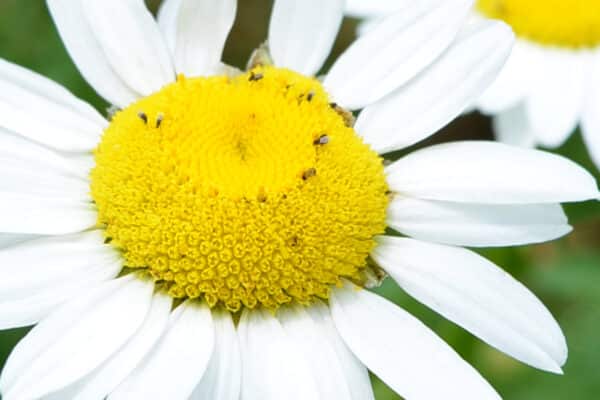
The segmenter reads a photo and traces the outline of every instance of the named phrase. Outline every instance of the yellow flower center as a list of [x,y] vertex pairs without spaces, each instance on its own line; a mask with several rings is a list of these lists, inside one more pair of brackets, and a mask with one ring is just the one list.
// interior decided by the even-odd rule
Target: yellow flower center
[[345,278],[360,281],[376,235],[384,231],[387,190],[381,158],[363,143],[329,99],[319,82],[286,69],[258,68],[237,77],[183,78],[115,115],[95,153],[96,165],[91,174],[91,191],[98,208],[99,222],[104,227],[107,239],[122,252],[128,268],[146,271],[175,298],[204,298],[210,306],[222,305],[234,313],[243,307],[253,308],[261,305],[273,309],[292,300],[306,305],[316,298],[327,298],[331,287]]
[[479,11],[489,17],[503,20],[511,26],[518,35],[536,42],[548,45],[573,48],[586,47],[595,47],[600,45],[600,1],[596,0],[478,0],[477,6]]

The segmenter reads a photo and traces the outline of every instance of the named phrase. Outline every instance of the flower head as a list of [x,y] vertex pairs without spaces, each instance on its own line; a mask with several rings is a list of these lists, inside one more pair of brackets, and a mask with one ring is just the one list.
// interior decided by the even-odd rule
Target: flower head
[[[273,399],[373,399],[367,367],[406,398],[499,398],[494,389],[437,336],[409,314],[368,290],[389,274],[411,295],[506,353],[537,368],[558,372],[567,355],[561,329],[538,299],[498,267],[460,246],[504,246],[551,240],[570,231],[559,203],[598,197],[597,185],[587,172],[559,156],[487,142],[463,142],[424,148],[388,165],[385,153],[410,146],[434,133],[461,112],[491,83],[509,52],[514,36],[502,23],[464,24],[471,3],[459,0],[414,4],[350,46],[321,81],[315,78],[333,44],[343,13],[343,1],[275,1],[267,47],[261,46],[244,72],[221,64],[220,55],[235,13],[234,0],[167,0],[156,23],[141,0],[47,0],[64,43],[87,81],[119,110],[107,120],[65,90],[42,77],[5,61],[0,64],[0,83],[10,95],[0,98],[0,134],[4,189],[0,227],[0,259],[8,272],[0,287],[0,327],[7,328],[37,324],[13,351],[0,379],[4,399],[66,398]],[[388,227],[413,238],[386,234]]]

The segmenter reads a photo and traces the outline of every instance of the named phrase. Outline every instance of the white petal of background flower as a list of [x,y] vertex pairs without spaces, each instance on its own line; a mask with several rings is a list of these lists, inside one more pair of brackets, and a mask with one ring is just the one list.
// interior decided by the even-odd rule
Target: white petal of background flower
[[174,68],[172,64],[171,57],[164,39],[153,16],[146,7],[143,0],[78,0],[83,2],[84,14],[94,35],[111,66],[128,85],[138,93],[144,96],[152,94],[175,79]]
[[0,198],[0,232],[13,233],[56,235],[79,232],[95,226],[97,219],[97,214],[91,203],[74,200],[67,200],[47,199],[39,196],[17,195],[5,192]]
[[98,143],[101,133],[108,123],[90,106],[78,99],[65,89],[38,74],[0,59],[0,126],[18,133],[23,136],[35,141],[56,149],[68,151],[88,151],[94,148]]
[[378,241],[379,245],[373,252],[373,257],[407,293],[450,320],[456,323],[496,348],[521,361],[537,368],[561,374],[561,368],[567,357],[567,347],[564,336],[558,324],[543,304],[524,286],[488,260],[466,249],[427,243],[406,238],[380,237]]
[[582,130],[583,138],[590,154],[597,167],[600,169],[600,72],[600,50],[597,50],[593,56],[592,72],[590,74],[590,81],[588,89],[588,94],[585,103],[582,118]]
[[84,12],[83,5],[84,0],[46,0],[49,9],[64,44],[71,57],[84,78],[96,91],[110,103],[123,108],[138,98],[139,94],[129,87],[113,68],[109,62],[101,46],[91,28]]
[[432,146],[412,153],[386,168],[388,183],[392,189],[399,194],[422,199],[491,204],[517,204],[554,203],[594,199],[598,197],[598,190],[594,177],[584,169],[566,158],[542,151],[517,148],[499,143],[480,141],[465,141]]
[[307,361],[299,349],[287,334],[279,322],[269,311],[262,309],[250,310],[244,310],[240,319],[238,327],[243,368],[242,373],[242,393],[241,398],[245,400],[276,400],[285,399],[294,400],[319,399],[319,394],[315,380],[311,373],[312,367]]
[[239,400],[241,389],[241,372],[242,368],[239,342],[235,326],[231,314],[227,311],[219,310],[215,310],[211,312],[215,328],[215,348],[208,366],[200,382],[190,397],[190,400],[219,399],[220,400]]
[[493,128],[496,136],[499,141],[506,144],[524,147],[534,147],[537,143],[537,139],[530,125],[526,110],[523,103],[518,103],[517,105],[500,112],[493,117]]
[[221,57],[225,42],[233,24],[236,12],[237,1],[233,0],[165,0],[161,6],[158,17],[158,22],[173,56],[176,72],[191,76],[202,76],[215,73],[221,62]]
[[467,108],[471,103],[493,80],[502,67],[509,54],[515,36],[508,26],[499,22],[483,22],[476,25],[467,27],[439,59],[407,84],[382,100],[364,109],[356,121],[355,130],[376,152],[385,153],[412,145],[428,137],[449,123]]
[[483,400],[500,398],[494,390],[480,375],[442,340],[418,320],[394,304],[371,292],[352,287],[349,283],[342,289],[334,290],[330,300],[334,322],[346,344],[363,363],[397,393],[408,399],[474,399]]
[[8,359],[0,380],[4,400],[38,398],[62,388],[85,376],[108,358],[133,335],[142,323],[149,308],[154,285],[130,276],[106,283],[71,302],[67,303],[37,325],[15,348]]
[[572,228],[568,224],[567,218],[559,204],[545,204],[507,205],[459,203],[425,200],[400,196],[396,196],[388,206],[387,225],[403,234],[422,240],[453,245],[480,247],[513,246],[544,242],[558,238],[570,232]]
[[531,128],[540,144],[547,147],[555,148],[563,144],[567,138],[575,129],[581,116],[584,102],[585,92],[588,88],[587,78],[589,74],[587,69],[589,62],[588,56],[584,54],[575,54],[571,51],[554,50],[544,49],[544,66],[537,71],[531,83],[531,91],[526,99],[525,104]]
[[319,301],[307,308],[307,311],[323,333],[325,340],[329,341],[335,350],[340,365],[343,369],[346,377],[346,383],[350,388],[350,392],[352,400],[374,400],[374,394],[368,372],[366,368],[347,347],[340,336],[334,324],[331,316],[329,307]]
[[316,322],[310,315],[304,306],[294,305],[280,309],[277,317],[295,347],[299,349],[311,367],[311,371],[316,384],[320,399],[331,399],[335,400],[352,399],[351,388],[347,382],[344,370],[332,344],[326,337],[326,328]]
[[167,330],[154,349],[132,373],[108,398],[112,400],[119,399],[133,400],[138,399],[188,399],[203,375],[206,369],[214,349],[215,333],[210,310],[206,304],[198,304],[188,301],[176,308],[172,313]]
[[[161,294],[154,294],[150,308],[143,323],[134,335],[108,360],[93,373],[74,385],[76,387],[71,397],[63,397],[63,399],[82,400],[92,400],[103,399],[123,381],[143,360],[146,355],[150,353],[167,327],[172,303],[171,297]],[[73,391],[73,387],[66,389]]]
[[343,18],[344,0],[275,0],[269,28],[269,46],[275,65],[281,67],[288,68],[309,76],[316,74],[321,68],[332,48]]
[[[526,41],[520,40],[516,40],[511,53],[505,65],[498,75],[496,79],[478,100],[476,105],[485,113],[497,113],[514,106],[523,101],[529,90],[533,77],[543,65],[542,61],[535,46]],[[476,21],[482,18],[475,18]]]
[[445,0],[434,2],[430,5],[416,1],[402,11],[387,18],[373,30],[357,40],[337,60],[325,78],[323,84],[335,101],[346,108],[358,109],[375,102],[410,80],[437,58],[451,43],[462,26],[473,0]]

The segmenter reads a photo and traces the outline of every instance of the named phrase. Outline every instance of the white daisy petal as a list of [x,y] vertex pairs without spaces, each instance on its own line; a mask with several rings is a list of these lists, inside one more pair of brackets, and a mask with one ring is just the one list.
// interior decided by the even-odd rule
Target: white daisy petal
[[573,230],[568,224],[567,218],[559,204],[498,205],[492,204],[474,204],[424,200],[400,196],[396,196],[388,206],[387,219],[388,225],[399,232],[426,241],[456,245],[477,247],[510,246],[544,242],[558,238]]
[[393,190],[400,194],[423,199],[487,204],[552,203],[589,200],[597,198],[599,194],[595,180],[586,170],[567,159],[560,156],[541,151],[518,148],[498,143],[479,141],[465,141],[432,146],[412,153],[386,168],[388,183]]
[[111,66],[86,17],[83,7],[84,0],[46,0],[48,6],[63,42],[66,48],[82,75],[99,94],[112,104],[122,107],[126,106],[138,98],[139,94],[129,87]]
[[18,163],[2,162],[0,165],[0,192],[50,199],[73,201],[91,202],[89,183],[81,179],[58,174],[54,171],[41,169],[32,165],[25,165]]
[[566,362],[567,348],[564,336],[556,321],[542,303],[524,286],[488,260],[466,249],[427,243],[406,238],[380,237],[378,246],[372,255],[376,262],[384,268],[402,288],[415,298],[450,320],[455,322],[491,345],[517,359],[537,368],[561,374],[560,367]]
[[398,11],[408,6],[413,1],[409,0],[372,0],[368,1],[362,0],[346,0],[346,14],[353,17],[362,18],[380,17],[382,15],[388,15]]
[[577,126],[583,108],[584,94],[587,89],[587,83],[585,77],[589,76],[586,70],[588,59],[585,55],[574,54],[570,51],[551,50],[545,50],[545,59],[544,66],[538,72],[532,83],[533,87],[525,102],[528,117],[532,129],[541,145],[553,148],[561,146]]
[[0,328],[5,329],[33,324],[46,315],[59,304],[70,298],[82,288],[115,277],[122,268],[122,263],[117,253],[103,242],[102,232],[97,231],[74,235],[55,237],[42,237],[28,240],[0,249],[0,262],[6,275],[0,284]]
[[0,250],[14,245],[20,243],[40,237],[36,235],[18,234],[4,233],[0,233]]
[[158,22],[173,56],[176,72],[191,76],[211,75],[219,67],[225,42],[233,24],[236,12],[236,0],[166,0],[162,5],[159,13]]
[[91,203],[76,200],[48,199],[41,196],[37,196],[3,193],[0,197],[0,232],[15,233],[56,235],[80,232],[96,225],[97,215]]
[[337,60],[324,80],[324,85],[335,101],[350,109],[358,109],[375,102],[410,80],[436,59],[452,42],[463,24],[473,0],[447,0],[432,2],[414,2],[403,10],[387,18],[373,30],[360,38]]
[[296,305],[280,309],[277,317],[294,346],[298,348],[312,367],[311,371],[319,392],[319,399],[352,399],[351,389],[346,380],[345,372],[331,342],[327,337],[327,328],[310,316],[305,307]]
[[119,75],[127,85],[143,96],[150,95],[175,80],[174,70],[168,49],[156,22],[142,0],[114,0],[94,1],[78,0],[83,2],[84,14],[94,35],[111,66]]
[[230,313],[227,311],[221,311],[217,310],[212,312],[213,319],[215,327],[215,347],[210,362],[202,379],[190,397],[190,400],[219,399],[220,400],[238,400],[240,395],[241,387],[241,357],[239,343],[235,326]]
[[273,7],[269,30],[269,46],[275,64],[279,67],[289,68],[306,75],[314,75],[320,70],[332,48],[343,18],[344,0],[330,0],[325,2],[318,0],[276,0]]
[[497,114],[493,117],[493,128],[496,136],[499,141],[506,144],[523,147],[535,147],[537,139],[530,125],[526,110],[524,104],[520,103],[510,108],[505,110]]
[[470,26],[461,33],[456,40],[436,62],[406,85],[382,100],[364,109],[356,121],[355,129],[374,150],[380,153],[384,153],[410,146],[428,137],[449,123],[467,108],[471,103],[494,79],[509,54],[515,36],[508,26],[500,22],[492,21]]
[[540,68],[544,68],[543,59],[540,55],[537,46],[523,40],[517,40],[514,45],[506,63],[495,80],[477,101],[477,107],[485,113],[497,113],[514,106],[523,101],[527,93],[531,86],[531,83]]
[[172,300],[168,295],[155,294],[145,319],[143,323],[138,330],[122,348],[108,360],[96,371],[79,383],[70,399],[75,400],[92,400],[103,399],[113,390],[136,368],[146,355],[150,353],[156,343],[160,338],[167,326],[171,309]]
[[107,126],[107,122],[90,106],[78,99],[65,89],[45,78],[35,73],[0,59],[0,127],[17,132],[21,135],[32,140],[57,149],[67,151],[88,151],[93,149],[97,144],[103,129]]
[[292,400],[319,399],[317,387],[311,372],[311,367],[306,361],[298,348],[294,345],[279,322],[269,311],[262,309],[244,310],[240,319],[238,327],[243,368],[242,373],[242,399],[247,400],[274,400],[287,399]]
[[480,375],[442,340],[418,320],[392,303],[368,291],[352,287],[348,283],[345,288],[334,290],[330,300],[334,322],[340,334],[353,353],[374,373],[396,392],[407,399],[500,399],[497,393]]
[[[154,285],[131,276],[108,282],[64,305],[37,325],[15,348],[8,359],[0,380],[0,385],[4,399],[14,399],[37,398],[63,388],[89,373],[108,358],[133,335],[142,323],[150,305]],[[105,329],[109,324],[111,329]]]
[[151,398],[166,399],[188,399],[203,375],[213,352],[215,332],[210,310],[206,304],[198,304],[194,302],[187,301],[176,308],[172,313],[167,330],[153,351],[108,398],[112,400],[119,399],[147,399]]
[[4,165],[12,165],[33,170],[51,172],[61,175],[73,176],[87,180],[89,175],[90,167],[94,163],[91,159],[91,155],[80,155],[76,158],[63,155],[31,141],[19,135],[1,128],[0,129],[0,159]]
[[329,308],[321,302],[317,301],[306,309],[311,317],[320,328],[325,336],[325,340],[328,340],[335,351],[340,365],[343,369],[346,377],[346,384],[349,385],[352,400],[374,400],[374,394],[368,372],[366,368],[354,355],[348,348],[340,336],[332,320]]
[[593,66],[592,70],[597,72],[589,74],[591,81],[588,91],[588,96],[584,108],[581,124],[583,138],[587,148],[593,160],[600,170],[600,74],[596,71],[600,71],[600,50],[594,54]]

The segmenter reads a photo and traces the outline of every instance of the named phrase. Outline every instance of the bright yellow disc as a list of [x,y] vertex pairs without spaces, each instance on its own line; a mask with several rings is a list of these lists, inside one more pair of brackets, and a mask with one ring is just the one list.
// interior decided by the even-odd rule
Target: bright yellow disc
[[593,47],[600,45],[600,1],[596,0],[478,0],[477,7],[484,15],[492,18],[501,19],[510,24],[517,34],[532,41],[543,44],[570,48]]
[[373,237],[384,231],[388,196],[381,158],[364,143],[330,103],[327,95],[318,81],[284,69],[260,68],[236,77],[183,78],[116,114],[95,154],[96,166],[92,172],[92,194],[98,208],[99,220],[112,244],[122,251],[127,267],[146,271],[175,298],[204,298],[210,306],[223,305],[232,311],[262,305],[271,309],[293,300],[307,305],[314,297],[327,298],[331,287],[345,278],[359,280],[368,256],[374,245]]

